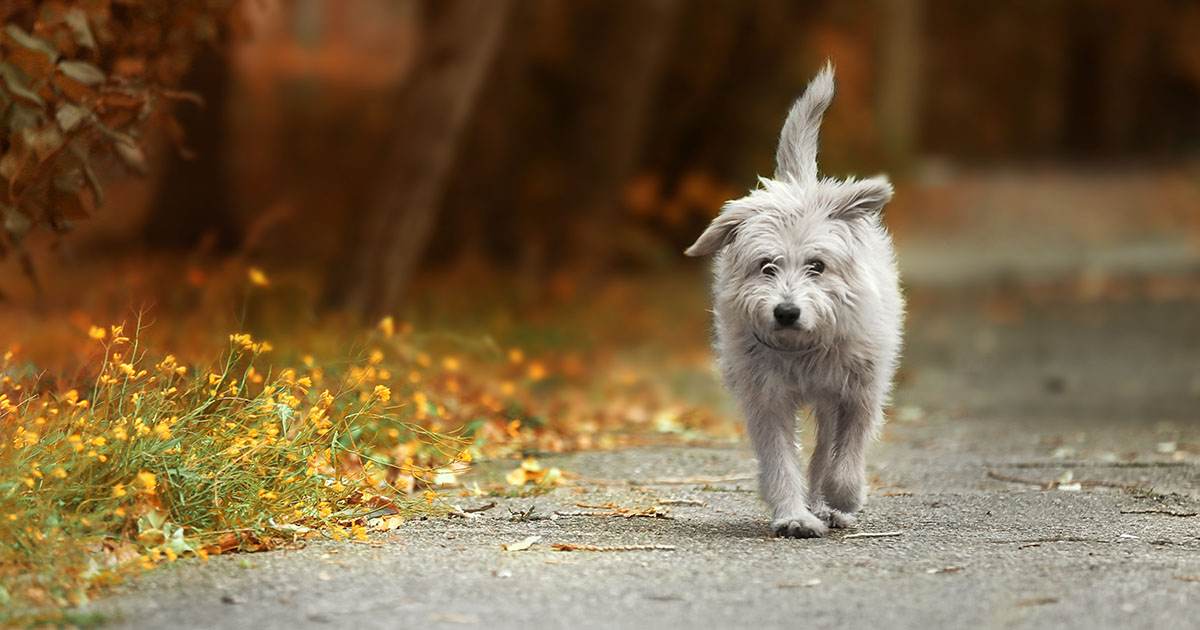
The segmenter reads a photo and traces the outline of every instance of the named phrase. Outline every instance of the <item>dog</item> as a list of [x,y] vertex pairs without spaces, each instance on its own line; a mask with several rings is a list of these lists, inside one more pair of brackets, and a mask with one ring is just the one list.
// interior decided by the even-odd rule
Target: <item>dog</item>
[[[738,398],[760,466],[760,491],[772,511],[771,530],[774,536],[805,538],[826,536],[829,528],[850,528],[865,500],[865,449],[880,429],[901,347],[904,304],[891,236],[881,222],[882,209],[894,194],[887,177],[836,179],[818,176],[817,158],[819,125],[834,93],[834,70],[828,62],[790,109],[780,135],[774,179],[759,178],[760,186],[742,198],[726,202],[718,215],[685,253],[690,256],[714,255],[715,350],[725,385]],[[797,413],[808,405],[816,418],[817,434],[805,484],[796,439]]]

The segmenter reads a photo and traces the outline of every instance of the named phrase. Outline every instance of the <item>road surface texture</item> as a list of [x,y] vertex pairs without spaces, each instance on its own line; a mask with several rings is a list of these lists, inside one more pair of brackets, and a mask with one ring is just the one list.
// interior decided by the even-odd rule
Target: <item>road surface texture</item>
[[[312,542],[302,549],[184,561],[123,584],[111,598],[92,604],[118,628],[597,628],[1196,628],[1200,619],[1200,317],[1194,289],[1166,288],[1156,299],[1128,287],[1126,299],[1050,299],[1039,305],[998,293],[957,298],[914,296],[907,354],[889,424],[869,459],[873,490],[856,527],[819,540],[771,539],[765,507],[755,494],[754,461],[744,443],[715,446],[668,446],[541,457],[542,461],[593,481],[536,497],[495,499],[499,505],[470,519],[413,520],[366,543]],[[558,516],[554,512],[599,512],[609,502],[623,509],[655,508],[671,518]],[[555,551],[554,543],[596,546],[664,546],[638,551]],[[541,536],[527,551],[501,549],[531,536]],[[462,508],[477,508],[493,498],[455,499]],[[512,461],[478,474],[501,475]]]

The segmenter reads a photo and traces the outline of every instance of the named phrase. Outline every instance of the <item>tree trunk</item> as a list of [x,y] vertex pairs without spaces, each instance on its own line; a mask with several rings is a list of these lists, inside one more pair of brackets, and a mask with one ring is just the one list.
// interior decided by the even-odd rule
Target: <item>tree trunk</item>
[[912,158],[916,150],[920,132],[922,40],[921,34],[922,0],[882,0],[881,4],[884,27],[883,48],[880,58],[878,117],[885,153],[893,168],[901,168]]
[[613,229],[618,222],[622,192],[637,166],[649,112],[661,75],[680,4],[677,0],[639,0],[628,3],[606,4],[601,8],[608,14],[594,49],[582,51],[580,83],[575,87],[581,99],[569,153],[572,157],[563,207],[576,207],[564,216],[569,217],[569,238],[584,268],[602,272],[613,253]]
[[175,250],[192,248],[207,240],[206,246],[228,251],[238,245],[239,228],[233,218],[230,180],[223,152],[227,149],[228,119],[227,110],[231,81],[230,59],[220,53],[206,47],[195,59],[182,85],[185,89],[198,93],[205,101],[201,107],[187,101],[175,104],[175,115],[185,133],[184,142],[191,155],[184,157],[174,146],[170,147],[170,160],[157,187],[157,195],[145,228],[145,242],[151,247]]
[[441,0],[426,4],[427,18],[421,57],[406,89],[389,151],[379,170],[379,180],[360,221],[348,226],[339,257],[328,275],[323,305],[348,309],[371,321],[396,310],[418,266],[433,230],[465,127],[504,32],[510,10],[510,0]]

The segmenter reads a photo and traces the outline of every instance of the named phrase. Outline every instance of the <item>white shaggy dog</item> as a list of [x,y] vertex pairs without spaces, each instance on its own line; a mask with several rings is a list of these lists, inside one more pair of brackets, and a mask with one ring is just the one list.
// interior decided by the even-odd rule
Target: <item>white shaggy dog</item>
[[[822,537],[829,527],[850,527],[864,500],[864,450],[880,426],[901,344],[903,302],[891,239],[881,222],[881,210],[894,193],[886,177],[839,180],[819,177],[816,161],[820,121],[834,94],[833,69],[827,64],[792,107],[783,126],[777,151],[775,179],[760,179],[761,186],[743,198],[730,201],[686,253],[692,257],[716,253],[714,287],[716,347],[724,380],[740,401],[759,461],[761,491],[772,510],[771,530],[777,536]],[[817,442],[809,464],[807,491],[798,456],[796,440],[796,412],[810,405],[817,421]]]

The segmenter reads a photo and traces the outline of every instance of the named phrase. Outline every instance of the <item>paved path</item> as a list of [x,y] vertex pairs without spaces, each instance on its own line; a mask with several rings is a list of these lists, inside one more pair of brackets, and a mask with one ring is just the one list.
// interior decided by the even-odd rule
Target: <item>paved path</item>
[[[855,533],[900,533],[889,537],[850,537],[841,531],[824,540],[771,540],[764,507],[754,493],[753,460],[743,447],[663,447],[542,457],[543,462],[588,477],[633,483],[558,489],[542,497],[505,499],[478,518],[414,521],[368,544],[316,542],[301,550],[215,558],[205,565],[191,560],[145,575],[95,607],[115,615],[115,628],[538,628],[646,627],[659,628],[1195,628],[1200,610],[1200,430],[1200,328],[1194,303],[1047,309],[998,324],[953,309],[914,320],[895,418],[871,455],[872,492]],[[622,507],[668,509],[671,519],[564,517],[531,521],[515,514],[542,516],[610,502]],[[673,551],[553,551],[558,542],[592,546],[665,545]],[[542,538],[527,551],[505,552],[500,546],[538,535]],[[691,477],[725,478],[721,481],[667,484],[663,481]],[[1047,490],[1011,479],[1061,483]],[[487,499],[462,499],[462,507],[480,506]]]

